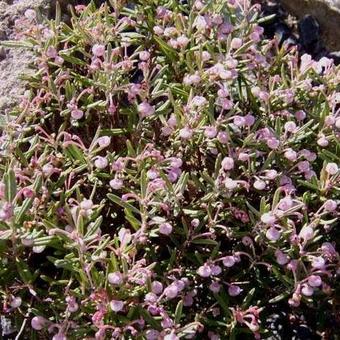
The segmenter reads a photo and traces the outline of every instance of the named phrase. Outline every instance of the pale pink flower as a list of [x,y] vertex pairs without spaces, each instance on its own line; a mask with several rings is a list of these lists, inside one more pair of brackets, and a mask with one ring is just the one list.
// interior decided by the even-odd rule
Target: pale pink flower
[[197,273],[202,277],[208,277],[212,274],[211,267],[209,265],[205,264],[204,265],[198,268]]
[[319,256],[320,257],[314,257],[312,258],[312,262],[311,264],[313,268],[318,269],[323,269],[325,265],[325,261],[323,257]]
[[269,239],[271,241],[276,241],[281,237],[281,233],[278,229],[274,227],[271,227],[267,230],[266,235],[267,239]]
[[308,277],[308,284],[312,287],[317,287],[321,286],[322,282],[322,280],[320,276],[318,275],[312,275]]
[[233,284],[228,287],[228,294],[233,297],[238,296],[242,291],[242,289],[238,286]]
[[123,275],[119,272],[108,273],[108,282],[113,285],[121,285],[123,282]]
[[235,262],[236,264],[235,257],[233,256],[226,256],[222,261],[224,266],[226,267],[230,267],[234,266]]
[[231,48],[234,49],[238,49],[242,46],[243,42],[244,41],[240,38],[233,38],[231,42]]
[[335,163],[328,163],[326,166],[326,172],[330,175],[335,175],[339,170],[338,165]]
[[150,53],[147,51],[141,51],[140,53],[139,51],[139,56],[140,60],[145,61],[149,60],[150,58]]
[[314,291],[314,289],[307,284],[303,284],[302,286],[301,293],[306,296],[308,296],[308,297],[313,295]]
[[158,295],[162,293],[163,289],[163,284],[161,282],[157,281],[153,281],[151,284],[151,288],[153,293]]
[[222,168],[227,171],[233,169],[234,167],[234,162],[233,158],[229,157],[225,157],[222,161],[221,164]]
[[264,190],[266,187],[266,183],[264,181],[260,180],[256,180],[254,183],[254,188],[258,190]]
[[314,236],[314,231],[312,227],[308,226],[304,226],[301,230],[299,234],[299,236],[303,238],[306,241],[311,240]]
[[284,253],[280,250],[276,250],[275,254],[277,263],[281,265],[284,265],[288,263],[289,261],[289,257]]
[[124,302],[119,300],[113,300],[110,302],[110,306],[112,310],[112,311],[117,312],[121,311],[122,310],[124,306]]
[[167,222],[163,223],[162,223],[159,228],[159,232],[164,235],[170,235],[172,232],[173,228],[171,224]]
[[182,128],[179,132],[179,136],[183,139],[186,140],[191,138],[193,134],[193,130],[192,129],[188,127],[186,127]]
[[31,321],[31,325],[34,330],[41,330],[46,326],[48,321],[44,318],[40,316],[34,316]]
[[121,179],[115,178],[113,179],[109,182],[110,187],[115,190],[118,190],[122,188],[123,186],[123,181]]
[[75,108],[77,109],[73,109],[71,112],[71,117],[76,120],[77,120],[81,119],[84,115],[84,112],[82,110]]
[[234,180],[228,177],[226,179],[225,177],[224,184],[226,189],[230,190],[234,190],[238,185],[237,181]]
[[105,51],[105,46],[100,44],[95,44],[92,48],[92,52],[95,57],[102,57],[104,55]]
[[337,207],[337,202],[333,200],[330,199],[328,200],[324,203],[324,208],[326,211],[331,212],[335,211]]
[[171,285],[165,288],[164,290],[164,294],[168,299],[172,299],[176,297],[177,296],[179,292],[177,286],[172,284]]
[[103,169],[107,167],[108,165],[108,161],[106,157],[98,156],[97,157],[94,163],[95,167],[99,169]]
[[261,221],[265,224],[270,225],[275,223],[276,221],[276,217],[270,212],[268,213],[264,213],[261,217]]
[[149,103],[145,101],[138,105],[138,111],[142,119],[143,118],[153,115],[155,111],[155,107],[149,104]]
[[108,136],[102,136],[97,139],[97,142],[100,147],[104,148],[109,146],[111,142],[111,138]]

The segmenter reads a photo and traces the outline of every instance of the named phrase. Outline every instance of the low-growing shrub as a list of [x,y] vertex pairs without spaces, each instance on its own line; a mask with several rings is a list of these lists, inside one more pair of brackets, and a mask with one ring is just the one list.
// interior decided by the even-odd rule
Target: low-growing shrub
[[256,339],[272,336],[283,326],[287,335],[297,325],[306,324],[313,334],[331,338],[336,332],[336,274],[340,265],[335,241],[339,240],[340,124],[339,68],[327,57],[314,62],[309,55],[298,56],[297,49],[264,39],[258,5],[252,7],[247,0],[180,1],[150,0],[131,1],[113,0],[97,9],[94,5],[76,6],[68,24],[61,22],[58,8],[55,20],[41,23],[34,11],[27,11],[17,26],[20,44],[32,49],[36,56],[33,74],[23,101],[10,115],[2,116],[0,207],[0,282],[2,302],[1,322],[3,335],[14,334],[24,339],[210,339]]

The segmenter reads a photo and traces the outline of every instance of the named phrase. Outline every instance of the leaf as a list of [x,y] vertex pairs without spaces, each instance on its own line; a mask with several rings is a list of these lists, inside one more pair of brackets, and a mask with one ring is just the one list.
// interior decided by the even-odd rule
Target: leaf
[[314,190],[317,191],[321,190],[317,187],[319,186],[314,185],[309,182],[303,180],[299,180],[298,178],[297,182],[298,180],[298,183],[304,186]]
[[214,246],[218,245],[218,242],[214,240],[210,239],[209,239],[197,238],[199,239],[195,239],[190,242],[192,243],[202,245],[214,245]]
[[68,145],[65,150],[69,157],[70,158],[74,161],[78,161],[83,164],[87,162],[86,161],[82,152],[76,145],[72,144],[70,145]]
[[4,231],[0,231],[0,240],[5,240],[9,239],[12,235],[13,231],[12,233],[12,230],[6,230]]
[[57,241],[57,237],[55,236],[45,236],[38,238],[34,240],[34,246],[45,246],[50,245],[53,241]]
[[100,136],[115,136],[127,134],[129,132],[125,129],[121,128],[116,128],[114,129],[105,129],[101,130]]
[[244,52],[246,52],[249,48],[250,47],[253,45],[253,41],[250,40],[250,41],[242,45],[239,49],[234,52],[234,55],[237,56],[243,53]]
[[99,216],[94,223],[91,224],[87,230],[87,231],[84,237],[85,240],[95,234],[96,234],[102,223],[103,219],[103,217],[101,216]]
[[276,14],[271,14],[273,15],[269,15],[265,17],[263,17],[257,20],[257,22],[258,24],[267,22],[273,20],[276,16]]
[[140,177],[140,185],[141,193],[141,197],[143,200],[146,196],[147,190],[147,182],[148,180],[147,175],[145,170],[144,168],[141,172]]
[[183,304],[183,300],[180,300],[177,305],[176,307],[175,314],[175,324],[179,324],[180,322],[180,320],[182,316]]
[[256,289],[254,288],[252,288],[248,293],[243,302],[242,306],[247,307],[251,304],[250,303],[253,298],[255,294]]
[[247,206],[250,210],[255,216],[260,217],[261,215],[261,213],[257,210],[247,201],[246,200],[246,204]]
[[26,40],[16,41],[18,40],[8,40],[4,41],[0,41],[0,46],[2,46],[10,48],[24,48],[31,49],[34,47],[33,44]]
[[55,22],[56,26],[59,26],[61,22],[61,7],[59,1],[56,2],[55,17]]
[[280,294],[277,296],[269,300],[268,303],[276,303],[284,299],[290,295],[289,293],[283,293],[281,294]]
[[11,169],[9,169],[5,175],[4,177],[5,185],[5,195],[6,199],[8,202],[12,202],[14,199],[16,195],[17,191],[17,187],[15,175],[14,171]]
[[136,231],[140,229],[141,223],[131,212],[130,210],[126,209],[125,210],[125,217],[131,225]]
[[278,188],[275,192],[273,197],[272,206],[272,211],[275,208],[280,200],[281,188]]
[[62,58],[67,62],[78,65],[82,66],[86,66],[86,62],[85,61],[73,56],[69,54],[65,51],[60,51],[59,53]]
[[189,174],[185,172],[183,172],[176,185],[174,190],[176,195],[180,194],[179,193],[183,194],[187,186],[187,185],[189,178]]
[[160,38],[159,37],[154,35],[153,37],[166,57],[172,61],[177,61],[177,51],[165,42]]
[[26,212],[30,209],[33,203],[34,199],[33,197],[31,198],[26,198],[23,203],[18,214],[17,214],[15,219],[15,223],[20,224],[23,220],[25,217]]
[[217,301],[223,310],[226,315],[228,316],[230,315],[229,306],[229,297],[226,292],[224,288],[222,287],[219,292],[220,293],[214,293],[214,296]]
[[16,264],[18,272],[23,282],[27,283],[31,283],[33,277],[31,273],[27,264],[18,258],[16,258]]
[[152,317],[147,310],[143,309],[144,308],[138,307],[140,308],[139,312],[147,322],[149,324],[155,329],[157,330],[161,330],[162,328],[159,322]]
[[113,194],[110,193],[106,195],[110,200],[124,208],[128,210],[132,211],[137,214],[140,214],[140,211],[135,207],[127,202],[124,201],[119,197]]

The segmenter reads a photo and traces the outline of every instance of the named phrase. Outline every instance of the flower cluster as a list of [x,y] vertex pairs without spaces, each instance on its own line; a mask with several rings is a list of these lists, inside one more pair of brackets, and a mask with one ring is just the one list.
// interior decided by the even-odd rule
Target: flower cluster
[[[2,127],[0,173],[0,278],[3,332],[20,334],[25,338],[36,337],[62,339],[248,339],[270,337],[274,331],[268,321],[275,313],[286,311],[287,332],[304,323],[315,332],[331,333],[339,259],[337,248],[340,196],[340,72],[330,59],[313,60],[306,54],[300,58],[295,47],[280,46],[278,41],[264,39],[258,5],[252,6],[248,0],[180,1],[117,1],[97,7],[76,6],[69,25],[61,22],[58,9],[55,20],[43,23],[30,11],[22,20],[20,37],[25,36],[25,46],[34,50],[36,73],[30,77],[28,89],[19,107],[10,114]],[[327,315],[315,323],[315,315]]]

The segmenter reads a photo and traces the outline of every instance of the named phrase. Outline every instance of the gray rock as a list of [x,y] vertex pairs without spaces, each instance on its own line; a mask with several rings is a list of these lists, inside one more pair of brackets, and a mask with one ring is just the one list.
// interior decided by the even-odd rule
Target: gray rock
[[[33,59],[31,52],[21,48],[16,48],[6,49],[0,47],[0,114],[2,114],[14,107],[19,101],[25,90],[25,84],[21,79],[21,75],[30,73],[29,65]],[[1,46],[1,41],[11,40],[15,39],[15,31],[14,24],[16,20],[22,17],[27,9],[38,9],[43,16],[48,16],[51,0],[18,0],[8,1],[0,1],[0,44]]]
[[340,0],[281,0],[282,5],[291,13],[295,15],[300,18],[303,18],[307,14],[311,15],[317,19],[320,25],[320,31],[322,39],[325,43],[328,49],[334,51],[340,50]]

